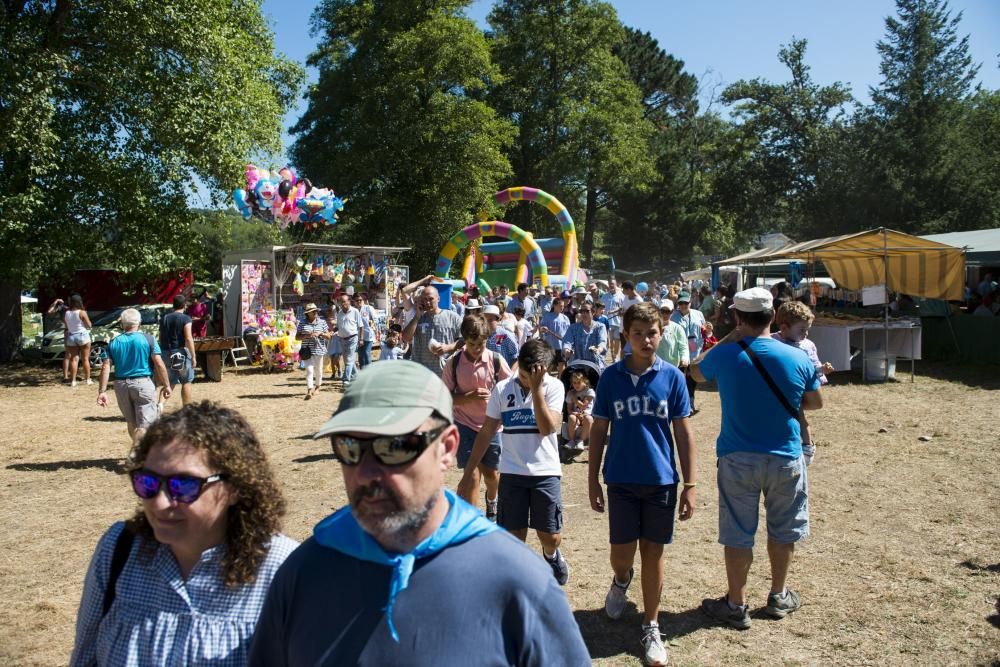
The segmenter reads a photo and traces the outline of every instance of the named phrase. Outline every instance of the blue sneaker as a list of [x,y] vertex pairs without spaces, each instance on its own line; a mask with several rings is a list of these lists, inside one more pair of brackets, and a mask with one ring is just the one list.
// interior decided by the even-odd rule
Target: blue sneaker
[[551,559],[543,555],[546,561],[550,566],[556,580],[559,585],[564,585],[567,583],[569,574],[569,567],[567,562],[558,548]]

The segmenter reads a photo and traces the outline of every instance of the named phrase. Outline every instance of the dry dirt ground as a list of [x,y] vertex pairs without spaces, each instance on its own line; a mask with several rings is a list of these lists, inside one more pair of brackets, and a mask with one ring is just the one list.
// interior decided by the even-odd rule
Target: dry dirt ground
[[[716,544],[717,502],[714,475],[714,442],[720,422],[719,397],[710,389],[700,391],[701,413],[692,418],[699,452],[698,508],[692,520],[679,525],[668,555],[660,621],[675,664],[708,665],[941,665],[1000,664],[1000,631],[994,606],[1000,593],[1000,440],[997,427],[1000,367],[947,367],[922,364],[915,383],[861,384],[858,375],[840,374],[825,391],[826,407],[812,419],[820,447],[810,471],[812,535],[798,550],[789,582],[802,593],[805,607],[779,623],[760,615],[769,585],[765,550],[758,546],[749,585],[754,611],[753,627],[744,633],[712,626],[697,608],[704,597],[720,595],[725,587],[721,548]],[[95,405],[96,387],[69,388],[58,383],[58,369],[16,365],[0,367],[0,526],[0,665],[59,665],[67,662],[84,572],[96,541],[109,524],[130,514],[136,503],[117,464],[126,452],[125,425],[114,405],[103,410]],[[317,521],[345,502],[339,471],[325,443],[310,440],[311,433],[329,416],[340,394],[330,389],[306,403],[301,372],[266,374],[251,370],[227,373],[222,383],[196,383],[195,397],[215,399],[244,412],[262,437],[290,504],[284,531],[303,540]],[[604,617],[603,600],[610,580],[606,517],[590,511],[586,495],[586,465],[573,464],[564,468],[565,552],[572,569],[566,592],[596,665],[639,665],[639,614],[633,605],[617,623]]]

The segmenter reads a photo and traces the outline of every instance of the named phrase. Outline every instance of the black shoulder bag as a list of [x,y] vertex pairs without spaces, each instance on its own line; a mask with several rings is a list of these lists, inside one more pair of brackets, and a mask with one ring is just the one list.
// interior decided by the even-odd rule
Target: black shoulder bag
[[771,390],[778,399],[789,415],[796,419],[799,419],[799,412],[795,410],[779,388],[752,349],[745,341],[740,340],[739,345],[747,354],[756,369],[763,378]]

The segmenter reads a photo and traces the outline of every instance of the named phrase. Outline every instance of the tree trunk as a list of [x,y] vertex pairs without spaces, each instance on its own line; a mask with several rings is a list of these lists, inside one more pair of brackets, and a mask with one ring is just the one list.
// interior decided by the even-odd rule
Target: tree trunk
[[592,267],[592,258],[594,235],[594,229],[596,225],[596,215],[598,207],[597,194],[596,188],[588,185],[584,226],[584,235],[582,253],[585,259],[588,268]]
[[13,360],[18,350],[22,333],[20,294],[20,285],[9,282],[2,282],[0,286],[0,363],[9,363]]

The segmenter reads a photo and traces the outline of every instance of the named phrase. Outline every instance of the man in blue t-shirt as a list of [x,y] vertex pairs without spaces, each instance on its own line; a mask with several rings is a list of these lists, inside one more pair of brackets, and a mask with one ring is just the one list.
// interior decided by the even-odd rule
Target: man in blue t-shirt
[[[690,408],[683,373],[656,355],[663,327],[657,309],[648,302],[631,307],[624,316],[624,330],[633,352],[604,372],[598,384],[590,439],[589,492],[593,510],[604,513],[605,498],[599,477],[603,457],[610,533],[610,558],[614,577],[605,601],[605,611],[612,620],[620,618],[627,604],[627,589],[633,577],[633,563],[637,546],[640,553],[643,606],[642,642],[647,665],[666,665],[668,655],[659,633],[658,616],[663,582],[664,546],[672,541],[675,508],[679,505],[680,520],[687,520],[693,515],[695,504],[696,449],[688,419]],[[679,476],[674,461],[675,440],[684,486],[678,499]],[[606,457],[604,451],[608,428],[612,429]]]
[[158,417],[156,388],[151,377],[155,374],[158,383],[162,388],[162,394],[165,399],[170,398],[171,392],[167,371],[161,356],[161,350],[152,336],[139,330],[141,315],[135,308],[126,308],[119,317],[124,331],[110,342],[103,362],[97,404],[103,408],[109,404],[107,393],[112,363],[115,369],[114,389],[118,406],[126,420],[133,448],[143,436],[146,430]]
[[170,385],[174,391],[179,383],[181,390],[182,405],[188,405],[192,400],[192,385],[194,378],[195,347],[192,331],[193,323],[192,318],[186,314],[187,300],[183,294],[177,294],[173,300],[173,311],[164,317],[159,332],[161,356],[168,371]]
[[460,438],[453,421],[451,393],[436,374],[416,362],[402,360],[389,364],[374,364],[361,371],[345,392],[333,417],[314,436],[329,440],[341,466],[349,505],[318,523],[310,537],[288,559],[275,576],[256,627],[248,663],[253,667],[282,667],[288,665],[399,665],[422,666],[482,664],[539,665],[588,665],[591,661],[567,601],[550,571],[529,548],[444,487],[447,473],[454,465]]
[[719,543],[723,544],[729,587],[727,595],[703,601],[702,609],[711,617],[736,629],[748,629],[751,623],[746,596],[746,581],[752,561],[752,549],[757,528],[760,495],[764,496],[772,580],[765,613],[779,619],[801,607],[800,595],[785,585],[796,542],[809,535],[807,470],[802,455],[799,417],[800,410],[822,408],[819,376],[805,352],[771,338],[769,329],[774,313],[771,292],[761,288],[752,288],[735,294],[732,306],[737,324],[736,329],[691,363],[691,375],[697,382],[716,380],[722,405],[722,426],[717,442],[719,506]]

